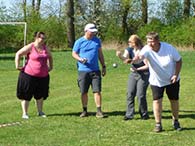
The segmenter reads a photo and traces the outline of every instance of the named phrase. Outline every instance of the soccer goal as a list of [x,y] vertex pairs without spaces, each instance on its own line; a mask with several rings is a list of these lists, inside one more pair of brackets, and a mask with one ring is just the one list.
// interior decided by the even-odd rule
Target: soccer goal
[[[23,27],[23,44],[25,47],[27,40],[27,23],[25,22],[0,22],[0,25],[7,25],[18,26],[19,25]],[[25,57],[23,57],[23,66],[25,63]]]
[[25,22],[0,22],[0,25],[23,25],[24,29],[24,45],[26,45],[26,41],[27,29],[27,23]]

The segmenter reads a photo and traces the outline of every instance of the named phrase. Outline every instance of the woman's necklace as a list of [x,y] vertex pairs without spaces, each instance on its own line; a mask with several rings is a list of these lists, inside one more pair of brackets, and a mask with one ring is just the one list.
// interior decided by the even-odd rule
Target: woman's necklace
[[36,45],[34,46],[38,53],[42,53],[43,49],[43,47],[38,45]]

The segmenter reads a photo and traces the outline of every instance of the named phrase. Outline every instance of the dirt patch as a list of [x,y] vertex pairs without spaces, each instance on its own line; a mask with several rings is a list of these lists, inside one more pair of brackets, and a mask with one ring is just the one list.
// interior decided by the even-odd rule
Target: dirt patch
[[102,48],[106,50],[123,50],[127,48],[128,46],[129,45],[125,42],[121,42],[113,41],[111,42],[103,42],[102,44]]
[[[102,44],[102,48],[106,50],[118,50],[122,51],[128,47],[128,46],[127,42],[121,42],[113,41],[111,42],[103,42]],[[177,46],[173,45],[177,50],[182,51],[195,51],[195,46],[191,45],[189,46]]]

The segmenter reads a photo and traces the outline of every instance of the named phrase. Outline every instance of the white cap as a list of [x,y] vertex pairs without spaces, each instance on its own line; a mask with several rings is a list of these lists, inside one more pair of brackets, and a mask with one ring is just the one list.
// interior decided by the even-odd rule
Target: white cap
[[84,31],[97,32],[99,31],[97,29],[95,25],[96,24],[90,23],[86,25],[84,29]]

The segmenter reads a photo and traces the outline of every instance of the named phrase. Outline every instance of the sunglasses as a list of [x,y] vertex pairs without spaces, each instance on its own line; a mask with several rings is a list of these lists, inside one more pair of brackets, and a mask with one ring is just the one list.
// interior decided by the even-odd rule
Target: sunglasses
[[38,37],[44,40],[47,38],[43,36],[40,36]]

